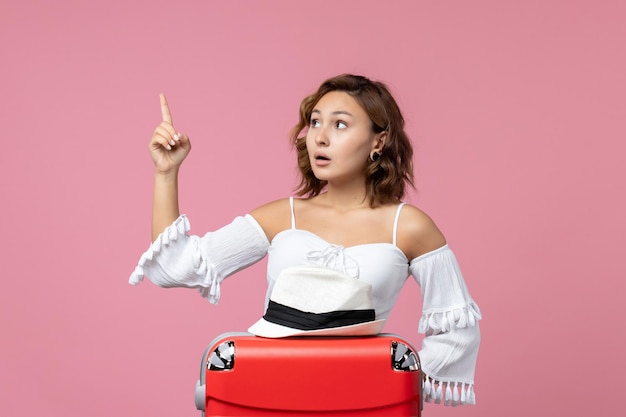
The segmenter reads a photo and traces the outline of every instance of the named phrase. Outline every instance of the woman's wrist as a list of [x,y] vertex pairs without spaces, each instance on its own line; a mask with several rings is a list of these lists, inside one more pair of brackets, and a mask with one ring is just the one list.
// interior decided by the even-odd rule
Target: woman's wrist
[[154,177],[155,181],[162,182],[173,182],[177,181],[178,177],[178,169],[174,169],[167,171],[160,171],[156,169],[155,168]]

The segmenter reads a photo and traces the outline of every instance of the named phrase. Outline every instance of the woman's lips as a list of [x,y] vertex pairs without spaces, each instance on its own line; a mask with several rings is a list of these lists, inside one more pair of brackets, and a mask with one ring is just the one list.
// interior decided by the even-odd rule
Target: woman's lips
[[325,155],[321,153],[317,153],[314,155],[315,165],[320,166],[325,166],[329,164],[331,162],[329,158]]

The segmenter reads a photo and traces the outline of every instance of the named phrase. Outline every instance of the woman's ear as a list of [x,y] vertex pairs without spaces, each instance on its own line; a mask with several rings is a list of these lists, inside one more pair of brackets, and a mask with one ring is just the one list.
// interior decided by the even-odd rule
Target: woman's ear
[[388,132],[384,131],[377,134],[376,134],[373,145],[372,150],[372,152],[378,152],[379,154],[382,153],[387,137],[387,133]]

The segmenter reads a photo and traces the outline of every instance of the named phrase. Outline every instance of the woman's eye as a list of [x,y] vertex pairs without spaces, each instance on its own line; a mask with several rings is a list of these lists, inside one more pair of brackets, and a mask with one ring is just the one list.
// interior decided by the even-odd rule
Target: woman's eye
[[336,128],[340,129],[344,129],[347,128],[347,124],[341,121],[338,121],[336,124]]
[[316,119],[311,119],[310,122],[310,126],[313,127],[319,127],[319,123],[320,124],[318,120]]

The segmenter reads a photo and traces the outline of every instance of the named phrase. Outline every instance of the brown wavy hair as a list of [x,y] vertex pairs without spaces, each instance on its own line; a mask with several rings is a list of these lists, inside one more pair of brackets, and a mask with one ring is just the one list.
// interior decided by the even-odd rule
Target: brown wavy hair
[[386,131],[387,136],[379,159],[375,162],[370,160],[365,170],[366,182],[366,197],[371,207],[398,202],[404,197],[407,184],[414,188],[413,171],[413,151],[411,143],[404,129],[404,119],[396,102],[386,85],[381,82],[371,80],[363,76],[350,74],[344,74],[325,80],[316,92],[304,98],[301,103],[299,113],[299,122],[291,131],[290,139],[296,150],[301,180],[295,190],[298,196],[312,197],[321,193],[327,185],[327,181],[322,181],[314,176],[306,146],[306,129],[309,125],[312,111],[320,99],[326,94],[333,91],[342,91],[353,97],[365,111],[371,120],[373,132],[378,133]]

